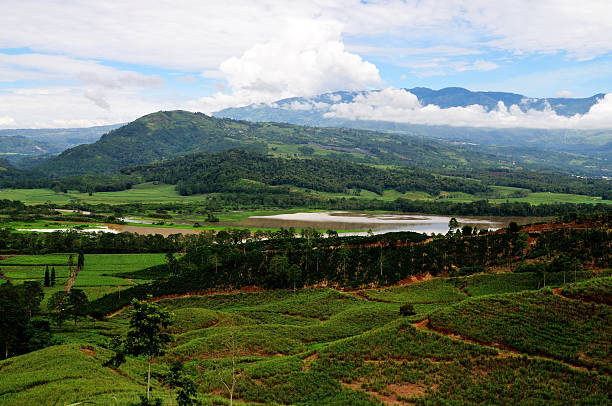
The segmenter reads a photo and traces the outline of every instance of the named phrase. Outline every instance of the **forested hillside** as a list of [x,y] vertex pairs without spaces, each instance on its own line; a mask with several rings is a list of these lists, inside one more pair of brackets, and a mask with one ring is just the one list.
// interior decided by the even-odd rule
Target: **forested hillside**
[[[243,150],[232,150],[221,153],[198,153],[155,164],[134,167],[121,170],[125,174],[136,174],[141,176],[147,181],[159,181],[170,184],[178,184],[178,190],[183,195],[219,192],[232,192],[253,190],[259,187],[287,185],[325,192],[343,192],[349,189],[362,189],[381,194],[389,188],[403,193],[409,191],[423,191],[436,195],[442,191],[460,191],[468,193],[482,193],[489,189],[480,182],[468,179],[441,177],[421,170],[381,169],[371,166],[339,160],[335,161],[315,158],[301,159],[274,158],[257,153]],[[253,182],[241,182],[247,180]]]

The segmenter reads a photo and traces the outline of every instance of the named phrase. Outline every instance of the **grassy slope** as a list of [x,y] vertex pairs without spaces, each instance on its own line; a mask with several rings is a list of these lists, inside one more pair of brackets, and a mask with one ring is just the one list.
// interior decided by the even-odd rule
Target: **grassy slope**
[[[482,274],[463,278],[442,278],[394,288],[344,293],[325,288],[294,291],[267,291],[164,299],[157,303],[174,314],[175,321],[171,331],[176,340],[167,356],[158,359],[155,370],[160,371],[171,359],[181,359],[197,382],[203,404],[220,404],[227,395],[218,377],[219,372],[227,376],[230,363],[228,345],[233,335],[238,345],[237,367],[239,371],[235,399],[258,403],[345,404],[377,405],[381,402],[449,403],[460,399],[464,403],[504,404],[541,401],[550,404],[565,404],[570,398],[574,404],[605,404],[610,402],[609,345],[611,319],[609,306],[567,299],[548,291],[534,291],[512,294],[503,293],[534,288],[534,274]],[[142,391],[142,361],[132,360],[121,369],[124,377],[102,367],[101,362],[111,354],[101,348],[107,336],[125,333],[128,315],[125,311],[106,321],[81,322],[77,328],[67,324],[55,334],[66,343],[1,363],[0,403],[25,404],[25,399],[39,399],[39,405],[88,401],[94,404],[131,400]],[[495,349],[415,328],[415,323],[425,318],[431,319],[432,325],[479,340],[484,331],[491,331],[484,341],[510,345],[524,352],[525,357],[509,356]],[[564,289],[592,296],[610,295],[609,277],[593,279]],[[528,357],[540,353],[571,364],[593,366],[600,372],[587,372],[552,361]],[[397,312],[401,303],[415,303],[417,315],[402,319]],[[94,259],[86,255],[86,265],[114,263],[112,257]],[[583,351],[584,356],[571,356],[567,343]],[[44,259],[33,256],[22,259],[31,265]],[[58,380],[67,376],[64,387],[81,389],[64,391]],[[592,313],[597,317],[591,320],[576,315]],[[95,359],[89,355],[82,347],[92,347]],[[475,311],[486,312],[486,317],[474,317]],[[155,394],[166,396],[156,383]],[[134,256],[133,268],[143,263]],[[559,345],[546,350],[547,341]],[[117,262],[128,259],[117,255]],[[555,332],[544,336],[541,331]],[[521,311],[509,311],[517,306]]]

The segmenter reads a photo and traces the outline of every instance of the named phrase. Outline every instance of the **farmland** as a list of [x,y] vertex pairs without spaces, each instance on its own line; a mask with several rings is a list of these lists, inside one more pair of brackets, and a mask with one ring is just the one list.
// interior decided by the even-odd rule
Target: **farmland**
[[[164,254],[91,254],[86,256],[86,262],[84,267],[78,274],[73,287],[84,290],[89,299],[95,299],[105,294],[120,290],[138,283],[144,283],[148,280],[129,280],[117,276],[117,274],[137,271],[164,263]],[[73,255],[73,264],[77,256],[76,254],[21,255],[4,257],[0,262],[0,270],[6,278],[16,283],[26,281],[37,281],[43,284],[45,267],[55,268],[57,281],[56,286],[44,292],[47,297],[56,291],[64,289],[70,275],[68,264],[70,255]]]
[[[181,196],[174,185],[148,183],[140,183],[128,190],[112,192],[96,192],[91,195],[72,190],[65,193],[59,193],[50,189],[7,189],[0,191],[0,199],[19,200],[27,204],[39,204],[49,202],[59,205],[67,204],[74,201],[90,204],[112,204],[116,205],[134,203],[170,203],[174,202],[189,203],[205,202],[216,194],[202,194],[187,196]],[[386,190],[380,195],[373,192],[350,190],[345,193],[313,192],[308,193],[323,198],[355,198],[361,200],[373,200],[392,201],[399,198],[432,201],[439,200],[453,202],[471,202],[488,198],[493,203],[514,202],[524,202],[532,204],[569,203],[603,203],[612,204],[612,201],[585,195],[542,192],[532,192],[525,189],[494,186],[491,195],[479,195],[457,192],[442,192],[437,197],[424,192],[416,191],[401,193],[391,189]],[[296,192],[305,192],[300,188],[292,188]],[[516,197],[517,192],[525,192],[520,197]]]

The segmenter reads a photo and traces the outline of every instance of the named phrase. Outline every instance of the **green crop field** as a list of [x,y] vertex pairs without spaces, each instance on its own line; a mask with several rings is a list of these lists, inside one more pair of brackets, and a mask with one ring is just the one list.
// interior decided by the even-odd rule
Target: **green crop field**
[[[27,204],[38,204],[48,202],[59,204],[68,204],[71,200],[75,200],[93,204],[102,203],[106,204],[143,203],[192,202],[206,201],[209,196],[205,194],[200,195],[182,196],[177,192],[174,185],[143,183],[134,186],[132,189],[114,192],[96,192],[91,196],[87,193],[80,193],[76,191],[68,191],[68,193],[55,192],[49,189],[3,189],[0,193],[0,199],[19,200]],[[512,193],[519,191],[526,191],[526,189],[494,186],[492,195],[474,195],[458,192],[443,192],[438,196],[432,196],[424,192],[412,191],[401,193],[394,190],[385,190],[382,195],[367,191],[344,193],[310,192],[323,198],[341,198],[376,199],[389,201],[401,198],[420,200],[428,200],[441,199],[446,201],[465,202],[487,199],[494,203],[513,202],[525,202],[533,204],[558,203],[603,203],[612,204],[611,200],[603,200],[599,197],[571,194],[541,192],[533,193],[527,191],[526,197],[512,197]],[[304,189],[292,188],[297,191],[304,191]],[[221,220],[225,221],[237,221],[235,220]]]
[[452,281],[446,278],[437,278],[425,282],[409,284],[404,286],[381,289],[364,290],[363,295],[369,299],[398,303],[427,304],[453,302],[457,302],[467,298],[466,294],[462,293]]
[[[128,287],[138,283],[147,283],[148,279],[129,280],[117,275],[125,273],[136,272],[157,265],[165,263],[165,254],[86,254],[83,268],[78,274],[73,287],[83,289],[90,300],[94,299],[108,293]],[[45,288],[45,299],[56,291],[64,289],[70,275],[68,268],[69,254],[49,254],[47,255],[17,255],[5,257],[0,261],[0,270],[6,278],[16,283],[20,283],[27,280],[37,281],[43,284],[45,268],[47,266],[56,268],[56,286],[49,288]],[[73,263],[76,263],[77,255],[73,254]]]

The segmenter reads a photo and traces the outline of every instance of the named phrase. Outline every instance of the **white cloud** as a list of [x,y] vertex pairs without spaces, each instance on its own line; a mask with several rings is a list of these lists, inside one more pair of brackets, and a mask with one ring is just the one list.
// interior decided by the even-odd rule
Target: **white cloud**
[[0,93],[0,111],[11,111],[11,120],[0,120],[0,128],[47,128],[84,127],[119,123],[131,121],[138,117],[152,112],[177,106],[165,103],[157,103],[146,100],[128,89],[119,89],[107,94],[98,94],[94,88],[64,87],[57,87],[13,89]]
[[[27,82],[21,89],[8,88],[0,93],[1,112],[14,118],[16,125],[43,125],[54,120],[122,121],[136,118],[144,106],[168,109],[177,107],[209,112],[225,107],[270,101],[291,96],[304,96],[336,90],[362,89],[383,83],[375,66],[361,58],[358,54],[388,59],[392,65],[413,68],[417,77],[496,69],[500,60],[509,54],[562,53],[580,61],[611,53],[612,1],[543,0],[535,2],[527,0],[449,0],[443,1],[361,0],[306,0],[295,2],[276,0],[199,0],[121,1],[85,2],[78,0],[29,0],[24,2],[0,1],[0,48],[26,48],[34,54],[0,55],[0,82]],[[219,80],[216,94],[182,103],[162,102],[159,94],[144,96],[145,90],[165,84],[159,76],[135,72],[142,69],[173,69],[187,81],[194,72],[202,72],[202,76]],[[36,110],[34,103],[40,101],[48,84],[69,89],[67,93],[47,95]],[[522,78],[502,88],[517,90],[526,83]],[[35,88],[29,104],[24,100],[26,87]],[[166,87],[169,98],[184,97]],[[490,50],[506,52],[491,60]],[[113,68],[112,66],[135,66],[128,69]],[[579,75],[588,77],[581,66]],[[560,88],[556,78],[552,88]],[[501,87],[496,81],[492,89]]]
[[83,2],[78,0],[33,0],[19,2],[9,1],[0,2],[0,47],[16,48],[25,47],[44,53],[60,53],[77,58],[94,58],[192,71],[216,68],[223,61],[241,53],[257,44],[274,40],[291,25],[293,19],[322,19],[343,24],[343,33],[351,37],[352,52],[377,53],[378,44],[363,39],[387,36],[394,39],[390,44],[402,44],[393,48],[403,55],[425,54],[442,56],[463,55],[478,52],[482,46],[522,53],[540,52],[549,53],[564,51],[574,58],[589,59],[612,51],[609,35],[612,24],[612,3],[608,1],[543,0],[535,2],[527,0],[459,0],[429,1],[376,0],[365,2],[354,0],[302,0],[298,2],[275,0],[209,0],[155,1],[136,0],[128,1]]
[[0,117],[0,128],[5,127],[11,127],[15,125],[16,124],[15,120],[11,117],[6,116],[4,117]]
[[74,81],[87,84],[96,85],[106,88],[137,87],[150,87],[160,85],[165,81],[157,75],[145,75],[134,71],[120,70],[103,64],[98,61],[76,59],[60,55],[30,54],[16,54],[12,55],[0,53],[0,70],[1,74],[0,81],[9,82],[24,80],[34,81],[39,80],[55,80]]
[[467,71],[481,71],[481,72],[493,70],[499,68],[499,65],[493,62],[480,59],[473,62],[461,62],[457,63],[454,67],[456,71],[460,72]]
[[422,105],[415,95],[403,89],[388,88],[378,92],[372,92],[356,96],[353,102],[333,105],[325,117],[334,117],[355,120],[371,120],[430,125],[440,125],[503,128],[512,128],[519,127],[523,128],[564,129],[607,129],[612,128],[612,93],[608,94],[591,108],[586,114],[567,117],[558,115],[551,109],[522,111],[518,106],[514,105],[507,107],[501,101],[495,109],[488,111],[482,106],[474,105],[463,107],[441,108],[435,105]]
[[[149,113],[153,107],[160,108],[160,104],[145,101],[138,95],[144,90],[154,88],[164,83],[163,79],[156,75],[146,75],[133,71],[116,69],[93,60],[81,60],[59,55],[27,54],[0,54],[0,80],[7,82],[27,81],[32,87],[7,88],[0,95],[0,111],[10,112],[14,120],[0,122],[0,127],[58,127],[80,125],[84,123],[91,125],[109,124],[134,120],[139,115]],[[53,86],[44,85],[48,83],[58,83]]]
[[202,98],[189,103],[190,107],[207,112],[215,111],[224,107],[264,102],[269,103],[279,99],[300,96],[310,96],[326,92],[340,90],[359,90],[382,83],[376,66],[364,60],[358,55],[347,52],[341,39],[340,26],[334,22],[294,20],[287,31],[281,34],[274,40],[253,46],[240,57],[232,57],[221,63],[218,70],[227,81],[231,93],[218,93],[211,97]]
[[555,97],[562,98],[570,98],[574,96],[574,93],[570,91],[566,90],[561,90],[557,92],[556,91]]

